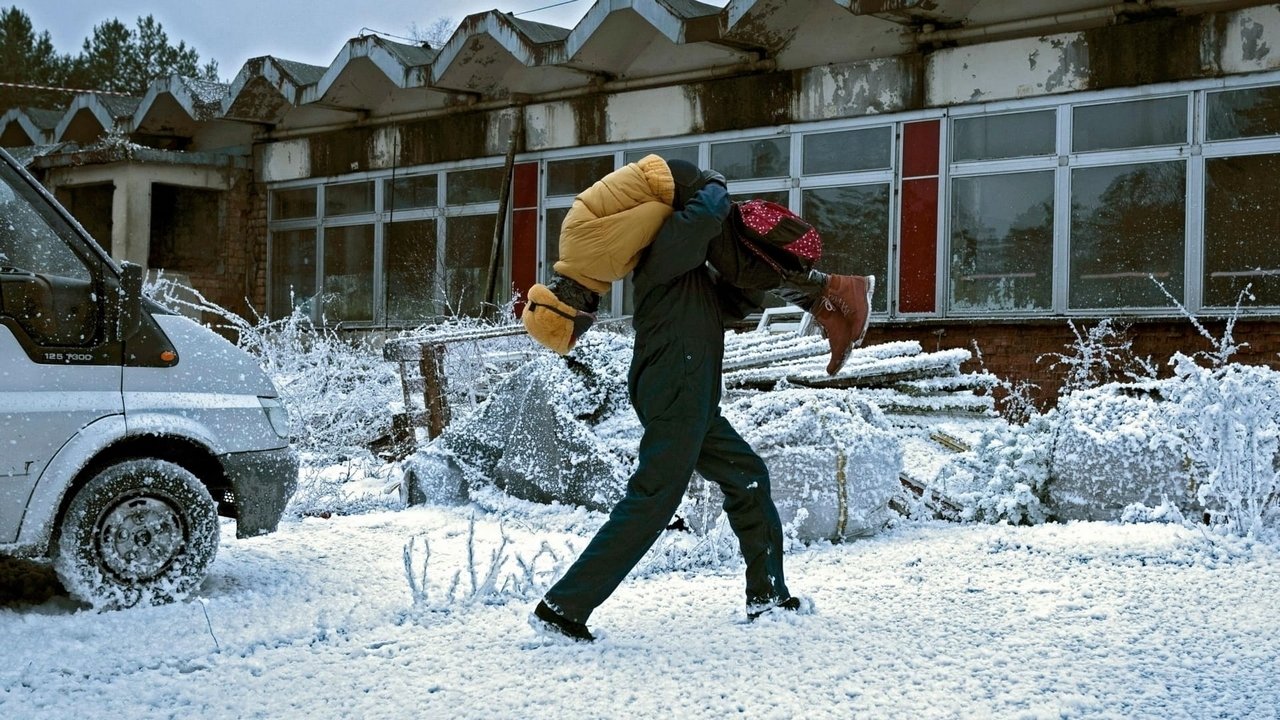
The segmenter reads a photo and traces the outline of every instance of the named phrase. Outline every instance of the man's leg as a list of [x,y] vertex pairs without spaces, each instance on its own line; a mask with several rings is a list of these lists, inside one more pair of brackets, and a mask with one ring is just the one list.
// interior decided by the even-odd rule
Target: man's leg
[[785,581],[783,566],[783,540],[781,522],[772,499],[768,469],[763,461],[722,415],[717,414],[712,420],[697,461],[696,469],[707,479],[717,483],[725,495],[724,509],[737,538],[746,564],[746,598],[748,607],[772,604],[790,597]]
[[696,422],[655,419],[646,426],[639,448],[638,466],[628,483],[626,494],[612,510],[608,519],[566,573],[545,595],[545,601],[552,609],[573,621],[585,623],[592,611],[606,600],[659,537],[680,504],[691,477],[702,441]]
[[709,244],[707,259],[726,283],[745,290],[768,291],[812,314],[830,343],[831,358],[827,368],[828,374],[836,374],[844,364],[853,348],[861,343],[870,321],[870,306],[875,284],[874,276],[829,275],[817,270],[790,270],[776,267],[762,258],[727,228]]

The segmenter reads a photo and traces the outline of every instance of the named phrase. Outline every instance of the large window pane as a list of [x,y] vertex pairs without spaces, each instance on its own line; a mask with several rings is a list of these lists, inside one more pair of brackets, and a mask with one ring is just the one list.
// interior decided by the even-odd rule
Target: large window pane
[[1215,140],[1280,135],[1280,86],[1265,87],[1210,93],[1207,97],[1207,140]]
[[1052,302],[1054,172],[1038,172],[955,178],[952,182],[950,268],[950,307],[961,310],[1027,310],[1049,308]]
[[613,155],[553,161],[547,161],[547,196],[575,196],[615,169]]
[[545,261],[539,269],[539,277],[541,282],[546,283],[551,279],[555,261],[559,260],[559,241],[563,222],[570,209],[569,207],[548,209],[546,213],[545,251]]
[[374,208],[374,187],[372,181],[331,185],[325,186],[325,216],[347,215],[372,212]]
[[498,201],[504,175],[504,167],[493,167],[471,170],[457,171],[446,174],[446,200],[449,205],[456,205]]
[[314,229],[307,229],[273,232],[271,238],[271,281],[270,312],[275,318],[289,315],[295,307],[308,305],[315,292],[316,233]]
[[1183,284],[1186,187],[1184,161],[1076,169],[1072,172],[1071,247],[1069,302],[1070,308],[1166,307],[1172,305],[1152,277],[1182,302]]
[[1205,267],[1204,290],[1206,305],[1233,306],[1247,284],[1256,299],[1245,304],[1280,306],[1280,154],[1269,155],[1206,159],[1205,229]]
[[1187,142],[1187,96],[1172,97],[1076,107],[1073,111],[1073,151],[1078,152],[1179,144]]
[[438,174],[429,174],[395,179],[385,181],[384,190],[388,210],[398,210],[436,207],[438,203]]
[[698,165],[698,145],[685,145],[635,149],[624,152],[624,163],[635,162],[650,154],[656,154],[668,161],[678,159]]
[[807,135],[803,139],[803,174],[817,174],[885,169],[890,166],[892,133],[890,127],[880,127]]
[[316,192],[315,186],[301,189],[280,190],[272,192],[272,219],[282,220],[315,217],[317,209]]
[[1056,110],[1039,111],[954,119],[953,132],[952,161],[989,160],[1046,155],[1054,155],[1056,144]]
[[876,285],[872,306],[875,311],[887,311],[890,204],[889,184],[875,184],[807,190],[803,193],[802,217],[817,228],[823,240],[823,251],[818,265],[825,273],[839,274],[876,275],[879,280]]
[[788,137],[775,137],[762,139],[718,144],[711,147],[711,167],[722,174],[729,180],[736,180],[777,177],[785,177],[789,175],[790,141]]
[[446,222],[444,296],[447,313],[455,315],[477,315],[484,299],[496,216],[491,215],[449,217]]
[[435,219],[391,223],[385,227],[384,270],[385,305],[388,323],[422,324],[435,314],[437,235]]
[[346,321],[367,322],[373,320],[374,228],[371,224],[355,226],[326,228],[324,237],[323,298],[323,308],[326,322],[333,323]]

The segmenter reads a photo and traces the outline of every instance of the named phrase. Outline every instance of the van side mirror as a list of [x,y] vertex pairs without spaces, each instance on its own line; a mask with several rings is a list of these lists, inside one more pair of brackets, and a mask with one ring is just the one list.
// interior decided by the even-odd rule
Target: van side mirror
[[119,338],[122,342],[135,335],[139,330],[141,325],[142,303],[142,290],[144,275],[144,269],[139,265],[127,261],[121,263],[121,296],[119,326]]

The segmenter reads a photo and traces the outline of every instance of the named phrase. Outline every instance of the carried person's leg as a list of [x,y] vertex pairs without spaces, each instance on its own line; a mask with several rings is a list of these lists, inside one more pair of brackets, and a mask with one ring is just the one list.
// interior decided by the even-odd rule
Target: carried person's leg
[[814,269],[790,269],[766,260],[763,254],[750,249],[747,240],[738,236],[726,225],[726,230],[709,244],[707,259],[725,283],[747,291],[768,291],[812,314],[828,340],[831,348],[831,358],[827,367],[828,374],[836,374],[844,364],[853,348],[861,343],[869,326],[871,301],[875,285],[875,276],[830,275]]

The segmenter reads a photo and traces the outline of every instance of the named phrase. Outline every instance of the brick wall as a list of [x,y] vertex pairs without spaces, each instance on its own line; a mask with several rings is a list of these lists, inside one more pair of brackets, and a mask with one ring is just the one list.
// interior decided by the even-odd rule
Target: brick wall
[[[927,352],[960,347],[972,350],[975,342],[982,355],[981,364],[976,358],[962,368],[966,373],[983,368],[1001,378],[1013,382],[1027,380],[1039,387],[1031,394],[1043,408],[1053,403],[1066,375],[1066,367],[1052,367],[1056,358],[1044,356],[1053,353],[1070,354],[1075,337],[1066,320],[997,323],[958,322],[875,325],[869,330],[866,342],[877,343],[898,340],[916,340]],[[1210,344],[1187,319],[1130,321],[1125,336],[1131,338],[1134,355],[1150,358],[1162,377],[1172,374],[1167,361],[1177,351],[1189,354],[1212,349]],[[1280,370],[1280,321],[1271,319],[1243,320],[1236,322],[1233,334],[1236,343],[1250,344],[1232,357],[1234,361],[1249,364],[1264,364]],[[1222,320],[1200,320],[1206,330],[1217,339],[1222,337],[1226,323]],[[1082,334],[1098,320],[1084,319],[1074,322]]]

